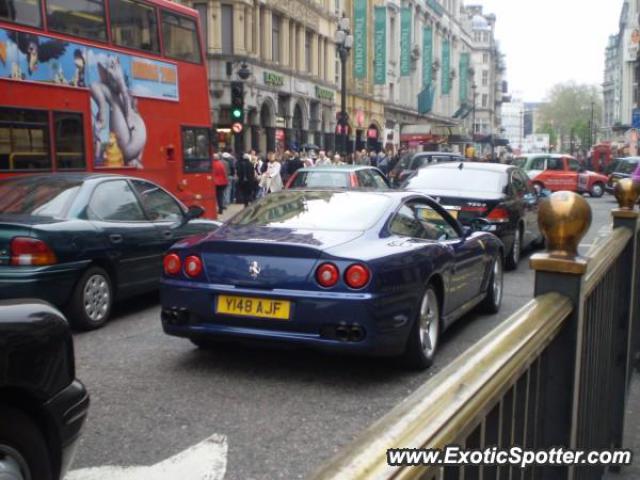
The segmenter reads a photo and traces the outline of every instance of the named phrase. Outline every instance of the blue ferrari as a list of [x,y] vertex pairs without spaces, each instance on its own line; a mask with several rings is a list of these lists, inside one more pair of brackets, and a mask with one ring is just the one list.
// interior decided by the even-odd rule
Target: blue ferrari
[[292,190],[269,195],[233,217],[214,232],[190,237],[173,245],[164,258],[164,273],[161,283],[162,325],[167,334],[187,338],[201,348],[211,347],[220,339],[231,339],[287,343],[333,351],[402,357],[410,367],[425,368],[432,364],[442,330],[478,305],[488,312],[497,312],[501,305],[503,286],[503,245],[497,237],[482,230],[483,224],[465,228],[429,196],[409,192],[383,191],[379,192]]

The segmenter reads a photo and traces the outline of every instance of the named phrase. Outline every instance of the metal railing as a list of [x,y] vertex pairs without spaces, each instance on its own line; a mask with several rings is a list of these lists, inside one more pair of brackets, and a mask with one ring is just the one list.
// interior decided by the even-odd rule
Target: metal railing
[[640,347],[640,214],[632,210],[640,189],[629,182],[621,182],[616,193],[622,207],[613,211],[613,231],[584,257],[577,255],[577,245],[591,223],[591,209],[581,196],[564,191],[555,194],[541,205],[540,222],[547,241],[548,253],[533,255],[531,265],[536,272],[534,298],[388,413],[314,475],[315,480],[342,479],[356,480],[373,479],[493,479],[601,479],[604,466],[539,466],[522,469],[511,466],[389,466],[387,457],[388,449],[443,449],[447,444],[482,450],[489,447],[545,449],[561,446],[572,449],[598,450],[622,447],[625,405],[630,378]]

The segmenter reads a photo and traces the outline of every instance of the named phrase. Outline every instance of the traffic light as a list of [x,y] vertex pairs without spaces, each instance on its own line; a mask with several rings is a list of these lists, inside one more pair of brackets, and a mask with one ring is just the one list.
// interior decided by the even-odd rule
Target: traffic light
[[231,114],[233,122],[238,122],[243,123],[244,119],[244,86],[243,82],[231,82]]

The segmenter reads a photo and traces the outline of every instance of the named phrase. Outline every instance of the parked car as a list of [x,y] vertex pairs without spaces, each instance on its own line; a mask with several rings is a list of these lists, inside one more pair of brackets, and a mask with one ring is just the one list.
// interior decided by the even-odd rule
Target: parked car
[[287,189],[309,189],[313,188],[326,189],[331,189],[335,188],[351,190],[356,189],[389,189],[390,185],[385,177],[379,169],[369,166],[346,165],[344,166],[319,166],[299,169],[291,176],[287,184]]
[[609,176],[605,189],[608,193],[613,194],[615,184],[622,179],[627,178],[632,178],[635,180],[640,181],[640,157],[626,157],[617,160],[616,168]]
[[560,154],[534,154],[518,158],[515,164],[524,170],[532,180],[534,187],[538,191],[545,189],[552,191],[566,190],[581,193],[588,193],[593,197],[601,197],[605,191],[605,186],[608,180],[606,176],[595,172],[586,170],[577,159],[568,155]]
[[490,222],[488,229],[499,237],[505,245],[505,266],[509,269],[516,269],[523,249],[543,242],[543,237],[538,226],[539,195],[533,187],[531,182],[520,168],[510,165],[487,163],[460,163],[435,164],[419,171],[403,185],[403,189],[419,192],[433,197],[455,218],[463,224],[469,225],[478,218],[484,218]]
[[17,479],[50,480],[63,478],[72,459],[87,416],[89,405],[89,396],[83,384],[75,378],[73,341],[67,321],[57,309],[39,300],[0,301],[0,479]]
[[457,153],[441,152],[419,152],[415,153],[410,153],[403,156],[389,173],[389,179],[392,186],[397,187],[401,185],[405,180],[419,169],[425,166],[433,163],[450,162],[456,162],[465,161],[464,157]]
[[499,310],[502,298],[502,244],[494,235],[464,228],[433,200],[423,195],[404,192],[312,191],[290,190],[266,197],[235,216],[214,232],[177,243],[165,258],[161,294],[163,328],[167,334],[188,338],[199,347],[210,347],[212,340],[224,338],[259,340],[301,345],[325,350],[401,357],[412,367],[425,368],[432,363],[442,330],[479,304],[492,313]]
[[99,328],[108,320],[113,302],[159,288],[163,254],[173,243],[189,235],[214,230],[220,223],[206,220],[194,220],[203,213],[200,207],[187,208],[156,184],[137,178],[108,174],[81,174],[27,175],[0,181],[0,299],[15,298],[40,298],[64,309],[74,327],[81,329]]

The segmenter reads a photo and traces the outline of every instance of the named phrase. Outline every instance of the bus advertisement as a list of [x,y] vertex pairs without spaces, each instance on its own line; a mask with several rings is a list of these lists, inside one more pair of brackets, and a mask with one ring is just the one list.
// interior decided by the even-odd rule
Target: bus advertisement
[[153,180],[172,192],[186,205],[202,205],[208,218],[216,218],[216,207],[210,160],[211,136],[207,74],[202,52],[197,11],[162,0],[106,0],[105,4],[91,0],[28,0],[13,0],[14,11],[4,12],[0,8],[0,177],[33,173],[79,171],[123,173]]

